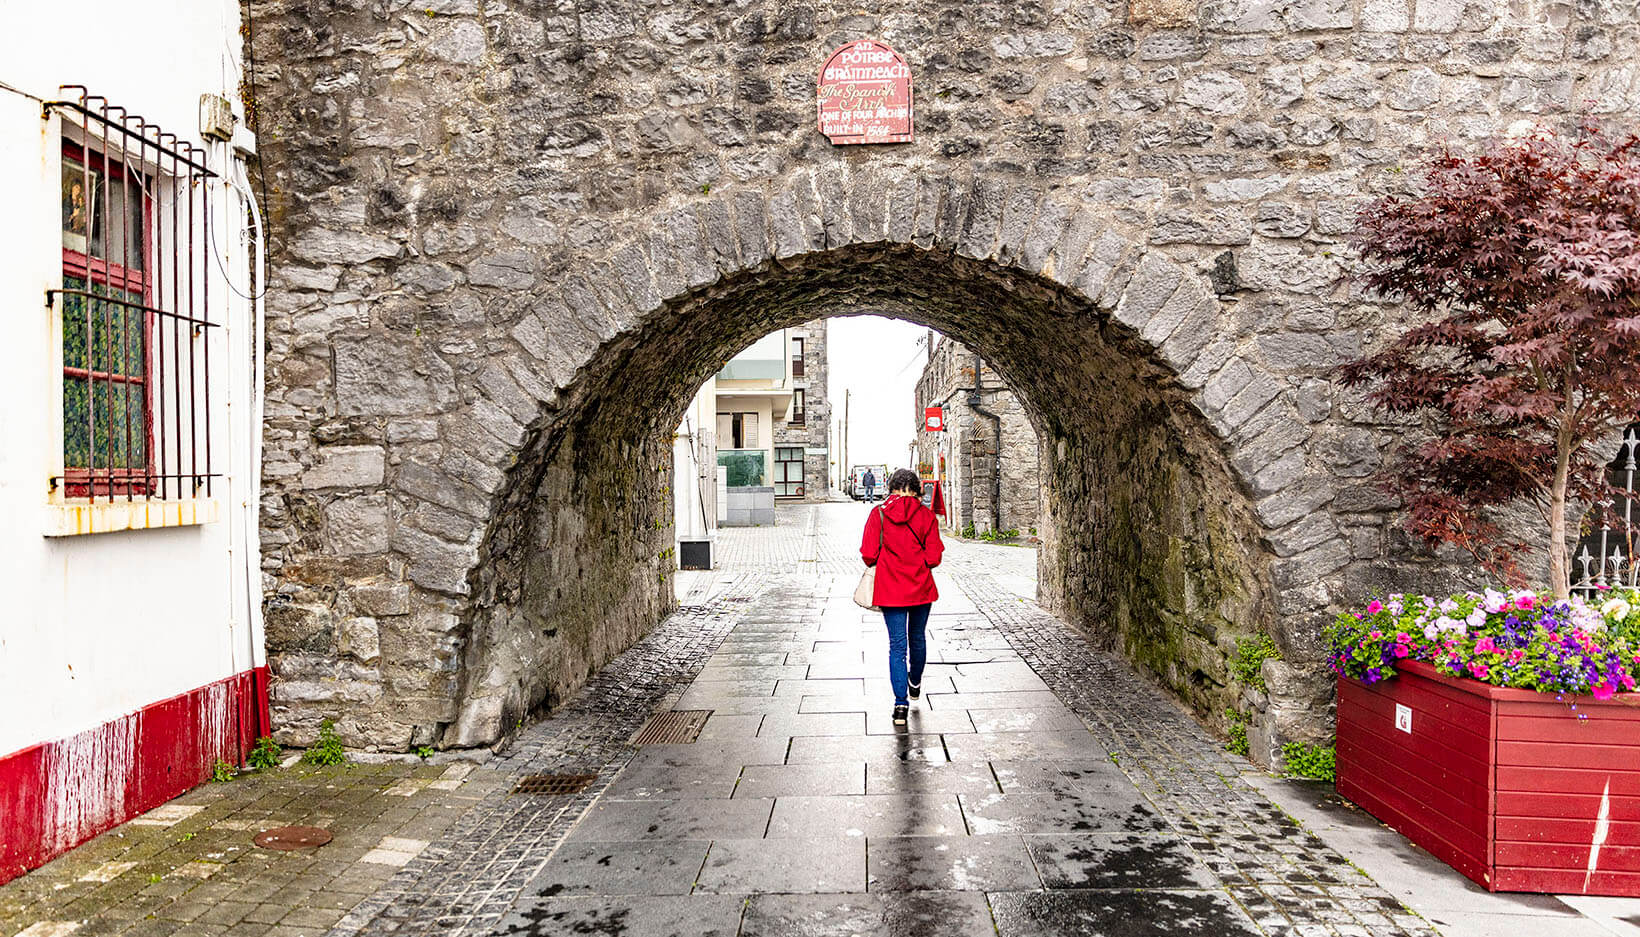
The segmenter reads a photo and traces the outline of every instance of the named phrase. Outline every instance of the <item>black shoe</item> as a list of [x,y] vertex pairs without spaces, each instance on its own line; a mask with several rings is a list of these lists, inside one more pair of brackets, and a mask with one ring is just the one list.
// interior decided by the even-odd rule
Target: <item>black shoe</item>
[[896,705],[893,709],[892,714],[892,721],[894,726],[906,726],[908,722],[908,713],[909,707]]
[[921,698],[920,684],[910,684],[908,690],[909,699],[915,701]]

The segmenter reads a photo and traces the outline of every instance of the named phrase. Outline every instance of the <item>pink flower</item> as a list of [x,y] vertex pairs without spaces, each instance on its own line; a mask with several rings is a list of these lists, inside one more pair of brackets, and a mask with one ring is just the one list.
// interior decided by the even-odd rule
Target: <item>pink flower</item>
[[1470,673],[1478,679],[1486,679],[1489,672],[1488,666],[1479,662],[1471,662],[1469,666]]
[[1516,599],[1516,605],[1519,609],[1526,610],[1533,608],[1534,604],[1534,598],[1530,595],[1522,595]]
[[1366,610],[1368,614],[1375,614],[1379,612],[1383,609],[1382,603],[1378,600],[1374,599],[1368,603]]
[[1375,629],[1369,632],[1369,638],[1374,639],[1381,639],[1383,636],[1381,631]]
[[1408,647],[1404,644],[1397,644],[1393,649],[1393,653],[1396,658],[1405,658],[1409,652]]
[[1476,643],[1475,649],[1477,653],[1488,654],[1497,652],[1497,648],[1492,638],[1488,637],[1482,637]]
[[1591,695],[1598,700],[1609,700],[1615,695],[1615,689],[1609,680],[1591,687]]

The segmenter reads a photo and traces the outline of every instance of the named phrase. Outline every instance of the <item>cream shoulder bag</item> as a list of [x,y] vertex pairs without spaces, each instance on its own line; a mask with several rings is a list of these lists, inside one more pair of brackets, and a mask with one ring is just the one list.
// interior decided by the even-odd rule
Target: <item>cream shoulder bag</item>
[[[881,611],[880,606],[874,604],[875,566],[869,566],[863,572],[853,596],[854,602],[861,607],[873,611]],[[879,510],[879,557],[878,561],[880,564],[883,545],[883,519]]]

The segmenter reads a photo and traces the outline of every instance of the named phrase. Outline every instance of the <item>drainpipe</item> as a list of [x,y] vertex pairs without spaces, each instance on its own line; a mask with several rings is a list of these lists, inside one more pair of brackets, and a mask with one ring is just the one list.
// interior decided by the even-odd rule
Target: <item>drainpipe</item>
[[[970,390],[967,402],[970,410],[992,421],[994,430],[995,448],[993,456],[993,499],[992,508],[994,532],[1001,533],[1001,507],[1000,503],[1001,487],[1001,447],[1002,440],[1001,417],[997,414],[981,407],[982,382],[981,378],[983,362],[979,354],[974,352],[974,385]],[[972,477],[972,449],[970,449],[970,477]]]

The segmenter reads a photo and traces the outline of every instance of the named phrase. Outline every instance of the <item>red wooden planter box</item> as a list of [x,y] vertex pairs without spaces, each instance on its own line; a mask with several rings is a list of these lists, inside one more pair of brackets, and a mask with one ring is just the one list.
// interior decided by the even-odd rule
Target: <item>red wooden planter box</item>
[[1640,897],[1640,694],[1621,694],[1609,701],[1502,688],[1443,675],[1424,662],[1405,662],[1395,678],[1371,685],[1343,677],[1338,681],[1337,788],[1340,793],[1488,890]]

